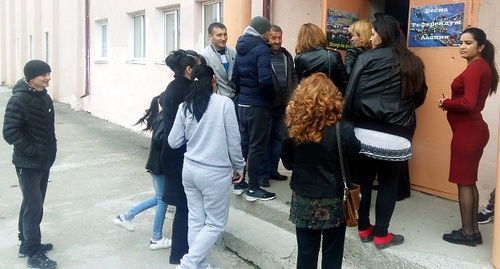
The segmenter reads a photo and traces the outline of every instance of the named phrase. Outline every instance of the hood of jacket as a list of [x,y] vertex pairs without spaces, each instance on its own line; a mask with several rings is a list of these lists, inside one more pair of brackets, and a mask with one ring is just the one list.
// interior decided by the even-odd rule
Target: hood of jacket
[[246,55],[252,48],[259,44],[265,44],[268,46],[270,46],[264,39],[256,30],[249,26],[245,29],[245,30],[242,36],[238,39],[236,47],[238,54]]
[[[37,92],[35,88],[30,85],[25,79],[19,79],[13,87],[12,90],[12,94],[14,94],[20,92]],[[42,93],[44,94],[48,92],[47,91],[45,88],[44,90],[39,93]]]

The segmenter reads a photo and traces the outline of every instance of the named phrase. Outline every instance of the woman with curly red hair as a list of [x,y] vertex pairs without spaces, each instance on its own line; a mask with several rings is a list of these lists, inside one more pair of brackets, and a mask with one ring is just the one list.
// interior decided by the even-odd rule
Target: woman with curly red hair
[[343,98],[339,90],[324,73],[314,73],[302,81],[292,96],[286,109],[286,124],[288,128],[288,136],[283,143],[281,159],[286,169],[293,170],[290,184],[292,191],[292,195],[289,219],[296,225],[296,234],[298,247],[297,268],[317,268],[318,255],[320,246],[322,246],[322,268],[341,268],[342,262],[346,225],[341,215],[341,207],[344,188],[338,148],[336,130],[338,124],[341,129],[341,138],[344,149],[354,153],[359,152],[360,144],[354,134],[352,126],[340,121],[343,102]]

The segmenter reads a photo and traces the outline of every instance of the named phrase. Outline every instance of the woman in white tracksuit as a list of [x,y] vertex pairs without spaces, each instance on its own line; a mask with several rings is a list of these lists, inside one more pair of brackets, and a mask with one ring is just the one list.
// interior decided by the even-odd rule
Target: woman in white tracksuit
[[216,88],[214,72],[211,67],[204,65],[198,65],[193,68],[191,75],[191,91],[184,102],[179,106],[173,127],[168,137],[168,144],[175,149],[187,143],[187,150],[184,156],[184,162],[182,174],[183,185],[187,197],[189,213],[188,226],[188,236],[189,252],[184,255],[178,268],[188,269],[203,268],[208,268],[209,265],[205,258],[223,231],[227,222],[230,202],[231,183],[239,183],[243,179],[244,160],[242,156],[240,142],[240,135],[233,102],[227,97],[219,95],[213,93]]

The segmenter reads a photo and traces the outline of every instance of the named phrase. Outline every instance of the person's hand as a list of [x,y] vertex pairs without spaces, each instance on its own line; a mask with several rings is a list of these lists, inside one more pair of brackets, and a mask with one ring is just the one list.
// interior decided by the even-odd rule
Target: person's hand
[[243,179],[243,173],[241,173],[241,174],[236,171],[234,171],[233,174],[232,180],[232,184],[236,184],[240,183]]
[[444,111],[445,109],[443,108],[443,104],[445,100],[450,99],[449,97],[444,95],[443,93],[442,96],[443,96],[442,98],[438,100],[438,107],[442,109]]

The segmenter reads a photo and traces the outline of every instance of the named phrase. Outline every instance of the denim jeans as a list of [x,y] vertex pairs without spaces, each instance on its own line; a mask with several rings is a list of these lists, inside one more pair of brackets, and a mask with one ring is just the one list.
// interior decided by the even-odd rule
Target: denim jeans
[[279,175],[278,168],[282,144],[285,135],[286,127],[284,122],[285,118],[285,108],[272,108],[270,111],[269,124],[270,128],[268,145],[265,151],[260,165],[259,174],[259,179],[268,179],[272,176],[276,176]]
[[40,226],[43,215],[43,206],[46,193],[49,175],[49,170],[44,171],[40,170],[29,169],[16,167],[16,171],[23,198],[20,210],[18,224],[18,238],[24,245],[29,256],[31,256],[39,250],[41,246],[41,235]]
[[150,174],[152,178],[155,191],[155,195],[141,202],[130,209],[124,214],[125,220],[133,220],[135,216],[144,211],[157,205],[153,226],[153,231],[152,240],[158,240],[162,239],[162,232],[165,216],[167,209],[167,205],[162,199],[165,183],[165,176],[151,173]]

